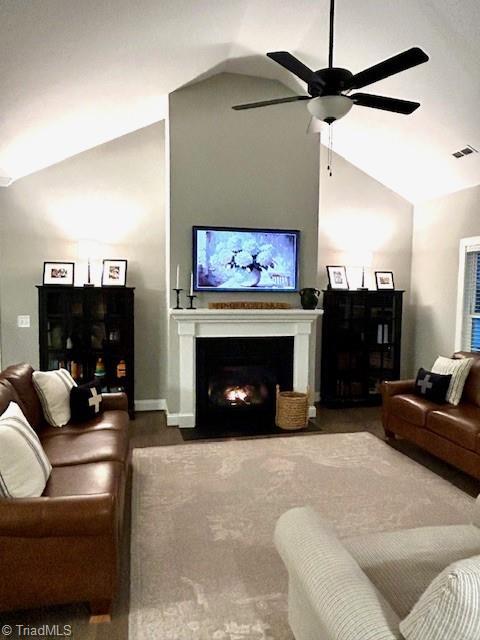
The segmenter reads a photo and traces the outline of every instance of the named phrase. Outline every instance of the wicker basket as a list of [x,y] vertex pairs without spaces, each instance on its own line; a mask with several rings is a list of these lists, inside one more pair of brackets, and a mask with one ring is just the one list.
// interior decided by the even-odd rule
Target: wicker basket
[[296,430],[306,427],[308,423],[308,410],[309,406],[308,393],[303,393],[292,391],[287,391],[281,392],[277,384],[276,391],[276,418],[275,422],[278,427],[285,430]]

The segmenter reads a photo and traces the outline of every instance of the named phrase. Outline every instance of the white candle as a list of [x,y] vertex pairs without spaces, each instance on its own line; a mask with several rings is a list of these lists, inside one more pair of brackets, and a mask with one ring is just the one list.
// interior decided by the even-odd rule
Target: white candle
[[190,285],[190,295],[193,295],[193,272],[191,272]]
[[176,273],[176,287],[177,289],[181,288],[179,286],[180,272],[180,268],[179,264],[177,264]]

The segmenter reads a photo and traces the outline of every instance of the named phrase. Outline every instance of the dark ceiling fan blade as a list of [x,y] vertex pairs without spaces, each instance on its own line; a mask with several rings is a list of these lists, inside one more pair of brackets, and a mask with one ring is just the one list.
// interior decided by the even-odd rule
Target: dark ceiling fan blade
[[379,109],[407,115],[410,114],[420,106],[420,103],[370,94],[360,93],[357,93],[347,96],[352,99],[356,105]]
[[401,72],[408,69],[428,61],[429,57],[423,50],[418,47],[414,47],[407,50],[356,74],[352,77],[350,87],[354,89],[358,89]]
[[236,105],[231,108],[237,110],[242,110],[255,108],[272,105],[284,103],[300,101],[305,100],[312,100],[311,96],[293,96],[289,97],[263,101],[259,102]]
[[270,58],[282,66],[308,84],[317,83],[323,86],[324,82],[318,77],[314,71],[309,68],[294,56],[288,52],[284,51],[279,51],[277,52],[270,52],[265,54]]

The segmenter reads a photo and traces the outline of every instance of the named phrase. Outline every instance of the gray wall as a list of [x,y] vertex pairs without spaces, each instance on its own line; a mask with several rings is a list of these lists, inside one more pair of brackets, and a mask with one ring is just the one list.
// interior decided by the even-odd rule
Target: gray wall
[[333,157],[333,174],[331,178],[326,170],[327,160],[327,150],[322,144],[321,155],[319,234],[318,258],[319,270],[318,288],[324,289],[328,282],[325,265],[345,264],[350,266],[347,270],[351,289],[361,285],[361,269],[358,265],[362,263],[364,252],[370,253],[372,261],[366,273],[366,286],[375,290],[374,270],[393,270],[396,289],[405,289],[404,304],[402,352],[402,368],[404,372],[409,370],[411,363],[410,284],[413,208],[410,203],[336,154]]
[[461,238],[480,235],[480,220],[479,216],[480,186],[469,188],[416,206],[414,214],[414,234],[412,268],[412,300],[415,311],[414,318],[415,325],[414,338],[414,371],[421,366],[429,369],[439,354],[448,356],[453,353],[455,345],[455,331],[459,244]]
[[[38,367],[38,325],[36,284],[41,284],[43,262],[51,260],[78,261],[77,241],[82,238],[96,238],[99,242],[99,257],[128,259],[128,285],[136,287],[135,313],[136,317],[136,399],[165,398],[166,331],[164,181],[164,122],[137,131],[78,155],[21,180],[7,189],[0,190],[0,279],[2,367],[24,360]],[[31,314],[32,325],[30,329],[17,329],[16,318],[19,314]],[[82,263],[79,267],[77,283],[82,283]]]
[[[136,399],[158,399],[168,397],[170,412],[177,411],[177,327],[168,322],[166,303],[178,263],[182,269],[182,287],[188,288],[191,265],[191,227],[195,224],[299,228],[301,233],[300,285],[324,287],[326,283],[325,265],[346,262],[348,252],[372,247],[373,268],[394,270],[396,286],[407,290],[404,332],[404,369],[410,369],[412,340],[408,330],[412,228],[412,205],[341,158],[335,155],[333,178],[327,175],[324,148],[320,173],[318,137],[304,134],[309,120],[303,102],[239,113],[231,110],[232,104],[289,95],[291,91],[275,81],[239,75],[223,74],[174,92],[170,97],[170,137],[166,142],[171,166],[169,220],[164,212],[164,123],[153,125],[86,152],[26,178],[0,192],[0,303],[2,366],[24,359],[38,366],[37,303],[35,285],[41,282],[43,260],[77,260],[77,240],[90,235],[101,240],[101,257],[126,257],[129,261],[128,284],[136,287]],[[287,301],[299,306],[298,294],[243,294],[202,294],[197,303],[205,308],[210,300],[233,299],[265,299]],[[428,205],[418,209],[416,232],[420,235],[415,260],[422,258],[422,220],[427,218]],[[432,268],[421,263],[417,297],[432,296],[429,286],[422,287],[422,274]],[[16,318],[20,314],[31,314],[32,329],[17,329]],[[472,225],[475,192],[468,201]],[[436,228],[432,223],[425,232],[426,243]],[[318,216],[319,174],[321,181],[320,220]],[[461,237],[479,232],[472,229],[457,234]],[[169,254],[170,273],[165,272],[165,258]],[[82,269],[78,268],[78,282],[82,282]],[[455,261],[459,242],[455,238]],[[352,269],[351,279],[359,275]]]
[[[170,94],[170,161],[171,165],[170,200],[170,273],[173,282],[177,263],[182,267],[182,287],[188,287],[192,260],[191,227],[196,224],[236,226],[295,228],[301,231],[300,285],[313,286],[316,280],[319,157],[318,138],[305,133],[309,118],[303,103],[283,105],[249,111],[235,112],[230,107],[235,104],[288,95],[292,92],[276,81],[234,74],[221,74]],[[168,398],[169,410],[176,413],[178,398],[174,388],[178,379],[177,344],[176,328],[172,322],[170,326],[169,393]],[[299,306],[298,294],[203,294],[198,298],[198,306],[206,307],[209,300],[236,299],[263,299],[287,301]]]

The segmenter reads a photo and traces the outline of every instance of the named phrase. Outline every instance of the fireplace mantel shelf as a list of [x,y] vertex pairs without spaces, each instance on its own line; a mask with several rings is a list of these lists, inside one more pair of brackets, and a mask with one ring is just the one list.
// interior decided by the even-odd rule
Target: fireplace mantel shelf
[[273,321],[271,322],[293,321],[297,320],[308,321],[316,320],[319,316],[323,314],[323,310],[319,309],[311,310],[295,309],[203,309],[170,309],[170,313],[171,317],[178,321],[197,322],[201,322],[218,321],[222,322],[235,321],[243,321],[247,322],[258,319],[264,322]]
[[[280,309],[169,309],[170,318],[176,323],[179,340],[179,374],[180,410],[178,414],[168,414],[168,424],[188,428],[195,427],[195,342],[197,338],[283,336],[294,336],[293,384],[296,391],[306,391],[313,386],[314,372],[314,336],[312,337],[312,328],[318,318],[323,314],[323,310]],[[315,416],[315,408],[312,404],[309,415]]]

